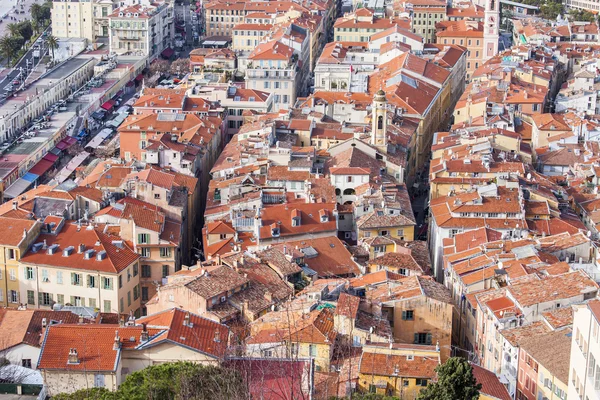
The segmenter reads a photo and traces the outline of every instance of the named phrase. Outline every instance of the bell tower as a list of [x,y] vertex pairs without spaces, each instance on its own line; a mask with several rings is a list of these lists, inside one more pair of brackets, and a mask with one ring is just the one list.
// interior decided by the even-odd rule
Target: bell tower
[[484,30],[483,45],[484,45],[482,62],[486,61],[498,53],[499,39],[500,0],[488,0],[485,2],[484,25]]
[[372,121],[371,144],[376,147],[385,152],[387,149],[386,135],[387,131],[387,100],[385,96],[385,92],[383,90],[379,90],[374,96],[372,106]]

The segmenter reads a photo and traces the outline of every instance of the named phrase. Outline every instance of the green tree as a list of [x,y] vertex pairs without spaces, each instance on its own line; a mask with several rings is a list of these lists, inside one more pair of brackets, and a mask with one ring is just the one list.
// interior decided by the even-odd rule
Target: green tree
[[561,14],[562,14],[564,10],[564,6],[560,0],[548,0],[540,6],[540,13],[542,17],[547,19],[554,20]]
[[19,35],[24,38],[26,42],[30,40],[33,35],[33,29],[31,21],[27,20],[26,21],[20,22],[17,24]]
[[175,74],[179,76],[186,73],[190,72],[190,62],[189,58],[180,58],[171,63],[170,70],[171,74]]
[[453,357],[448,359],[445,363],[436,368],[438,379],[437,381],[429,384],[426,388],[422,390],[417,399],[420,400],[477,400],[479,397],[479,393],[481,386],[474,378],[471,365],[465,359],[457,357]]
[[51,35],[49,35],[46,40],[46,42],[49,48],[51,49],[52,53],[52,58],[54,61],[55,57],[55,49],[58,49],[59,45],[58,40],[55,36]]
[[4,35],[0,40],[0,54],[2,57],[7,59],[7,65],[11,66],[11,63],[18,53],[24,43],[24,39],[19,36],[14,36]]
[[30,12],[32,19],[32,20],[41,25],[42,25],[43,21],[43,15],[44,11],[43,9],[43,5],[38,3],[34,3],[30,8]]
[[117,400],[117,394],[112,392],[104,388],[91,388],[89,389],[83,389],[75,392],[71,394],[60,394],[51,398],[54,400]]
[[11,36],[18,36],[20,35],[20,31],[19,24],[17,23],[11,23],[7,25],[7,29]]
[[176,362],[150,366],[142,370],[129,374],[116,392],[110,392],[105,389],[84,389],[71,394],[61,394],[52,398],[60,400],[186,400],[243,400],[247,391],[240,374],[234,370],[213,366],[204,366],[189,362]]

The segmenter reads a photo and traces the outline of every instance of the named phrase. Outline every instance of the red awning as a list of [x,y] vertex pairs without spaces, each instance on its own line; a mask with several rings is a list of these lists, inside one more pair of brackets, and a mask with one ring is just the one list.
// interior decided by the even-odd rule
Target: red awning
[[140,75],[136,76],[135,80],[139,82],[143,80],[144,78],[143,74],[138,74]]
[[60,149],[58,150],[63,150],[71,146],[78,141],[74,138],[70,136],[67,136],[58,143],[57,142],[56,148]]
[[163,51],[161,54],[164,58],[171,58],[174,54],[174,50],[172,48],[168,48],[164,50]]
[[42,159],[35,165],[31,168],[29,172],[36,175],[41,176],[49,170],[54,164],[54,162],[44,159]]
[[107,101],[101,105],[101,108],[105,110],[110,111],[113,107],[114,106],[114,102],[112,100],[108,100],[110,101]]
[[58,159],[58,156],[51,153],[48,153],[42,158],[49,161],[54,162]]

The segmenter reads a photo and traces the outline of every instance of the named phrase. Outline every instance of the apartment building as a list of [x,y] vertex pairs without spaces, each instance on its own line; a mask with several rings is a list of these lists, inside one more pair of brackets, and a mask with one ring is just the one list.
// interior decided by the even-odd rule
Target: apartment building
[[52,27],[52,32],[55,37],[60,38],[83,38],[87,39],[89,43],[95,42],[95,31],[94,18],[95,4],[94,0],[81,1],[77,0],[70,0],[68,1],[53,1],[51,13]]
[[403,12],[409,13],[411,20],[411,28],[413,32],[420,35],[425,39],[425,43],[436,43],[436,24],[439,22],[447,19],[447,2],[440,0],[411,0],[409,1],[402,1],[399,5]]
[[574,306],[573,327],[570,358],[569,362],[570,368],[568,382],[568,388],[567,399],[592,399],[597,398],[597,394],[600,389],[600,312],[600,301],[596,300],[592,300],[587,303]]
[[390,18],[376,17],[374,11],[365,8],[361,8],[352,13],[344,16],[337,19],[334,25],[334,41],[361,42],[368,42],[371,36],[375,34],[386,30],[398,25],[406,29],[409,29],[410,20],[395,18]]
[[19,276],[18,272],[20,259],[27,251],[32,242],[35,241],[40,232],[42,224],[35,220],[23,219],[4,217],[0,217],[0,225],[3,227],[1,231],[0,238],[0,305],[13,307],[17,306],[23,302],[19,290]]
[[162,283],[165,278],[181,269],[181,249],[178,243],[187,242],[187,238],[180,222],[167,218],[164,211],[152,204],[129,197],[125,197],[114,204],[102,210],[95,215],[94,219],[96,223],[107,224],[118,228],[121,239],[133,244],[133,250],[140,255],[140,266],[141,270],[140,285],[142,310],[140,314],[145,315],[145,309],[144,305],[156,292],[158,284]]
[[126,5],[115,10],[109,16],[110,31],[109,40],[110,51],[117,54],[126,54],[142,56],[147,56],[151,59],[156,58],[163,51],[172,45],[172,37],[174,36],[173,3],[150,3],[144,2],[139,4]]
[[473,73],[479,66],[483,64],[483,40],[484,28],[483,23],[479,21],[462,20],[456,21],[441,21],[436,24],[436,43],[445,45],[450,44],[454,44],[466,47],[468,49],[467,54],[467,73],[466,80],[469,81]]
[[274,40],[269,42],[259,44],[248,58],[249,62],[246,71],[246,87],[272,93],[273,97],[273,111],[277,111],[290,108],[295,103],[300,84],[302,80],[301,74],[298,63],[298,54],[295,53],[293,48]]
[[86,226],[62,220],[52,227],[50,232],[43,232],[27,253],[21,257],[19,264],[20,302],[34,308],[52,308],[54,304],[84,306],[111,313],[140,313],[139,256],[122,241],[108,235],[91,225]]
[[266,114],[272,111],[273,105],[273,94],[267,91],[245,88],[244,85],[222,84],[217,84],[213,85],[199,85],[193,88],[189,92],[189,99],[201,98],[213,102],[218,102],[221,106],[227,110],[224,120],[225,128],[228,136],[227,143],[233,134],[238,132],[243,123],[243,115],[246,111]]

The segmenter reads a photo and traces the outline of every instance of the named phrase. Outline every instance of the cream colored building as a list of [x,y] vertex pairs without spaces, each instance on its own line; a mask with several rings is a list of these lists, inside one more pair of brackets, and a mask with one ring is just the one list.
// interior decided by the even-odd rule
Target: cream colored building
[[14,307],[19,304],[19,285],[18,264],[21,257],[27,250],[30,245],[37,237],[40,231],[41,224],[35,220],[0,217],[0,224],[3,228],[0,234],[0,305]]
[[20,303],[26,304],[31,308],[51,308],[56,304],[92,307],[103,312],[117,313],[140,312],[140,275],[139,256],[120,241],[95,230],[93,226],[80,226],[74,223],[68,223],[63,226],[57,224],[52,232],[41,234],[31,248],[20,260],[18,275],[19,279]]
[[573,306],[574,310],[573,321],[573,326],[567,399],[596,399],[600,389],[600,300],[591,300],[586,304],[582,304]]
[[110,51],[117,54],[128,54],[142,56],[147,56],[154,60],[163,51],[171,46],[174,33],[173,10],[173,3],[154,3],[142,2],[138,4],[122,6],[109,15],[109,35]]
[[37,366],[42,374],[48,395],[54,396],[60,393],[71,393],[83,388],[105,388],[111,391],[116,391],[118,387],[126,378],[128,374],[153,365],[184,360],[205,365],[215,365],[223,359],[228,343],[229,331],[227,327],[182,310],[174,308],[136,321],[133,317],[119,325],[107,324],[81,324],[73,325],[65,324],[51,325],[45,332],[39,361]]
[[94,8],[94,3],[90,0],[84,0],[80,1],[53,1],[51,16],[52,24],[52,35],[58,38],[85,38],[91,43],[95,41]]

